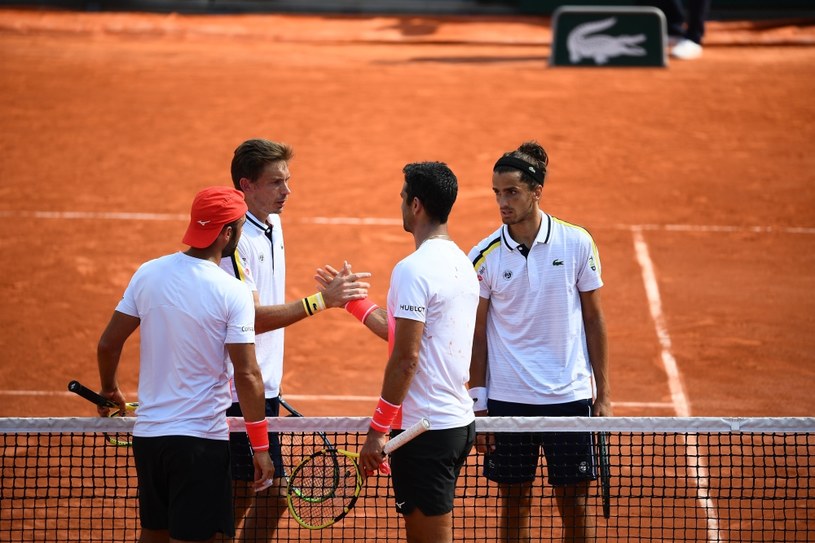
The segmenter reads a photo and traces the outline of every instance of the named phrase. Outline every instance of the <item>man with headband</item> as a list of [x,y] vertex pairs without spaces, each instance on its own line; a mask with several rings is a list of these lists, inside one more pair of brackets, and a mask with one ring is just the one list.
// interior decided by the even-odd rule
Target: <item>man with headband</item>
[[[599,294],[602,283],[599,255],[591,235],[584,229],[542,212],[539,205],[548,166],[548,154],[533,140],[500,157],[493,167],[492,185],[503,225],[475,246],[469,255],[479,278],[480,290],[469,385],[476,416],[608,416],[612,415],[608,369],[606,332]],[[529,524],[532,490],[541,451],[545,454],[549,482],[552,486],[563,525],[564,541],[594,541],[593,515],[588,512],[589,483],[596,478],[591,433],[479,434],[476,449],[485,454],[484,475],[498,484],[502,504],[501,539],[505,541],[530,541]]]

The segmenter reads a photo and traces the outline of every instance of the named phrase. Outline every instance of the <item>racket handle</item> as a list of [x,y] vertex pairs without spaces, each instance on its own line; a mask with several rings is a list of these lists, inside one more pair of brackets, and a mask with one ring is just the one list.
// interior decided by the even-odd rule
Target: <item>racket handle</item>
[[386,454],[389,454],[419,435],[430,429],[430,421],[423,417],[420,421],[388,441],[385,445],[383,449]]
[[77,381],[73,379],[68,385],[68,390],[99,406],[113,408],[119,407],[114,402],[89,389]]

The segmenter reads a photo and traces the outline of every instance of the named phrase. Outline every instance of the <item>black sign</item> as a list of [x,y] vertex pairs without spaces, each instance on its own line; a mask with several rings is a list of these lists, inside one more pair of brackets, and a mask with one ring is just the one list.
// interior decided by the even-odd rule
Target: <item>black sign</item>
[[658,9],[651,7],[591,7],[565,6],[556,10],[553,16],[553,38],[550,65],[558,66],[667,66],[666,43],[666,24],[664,14]]

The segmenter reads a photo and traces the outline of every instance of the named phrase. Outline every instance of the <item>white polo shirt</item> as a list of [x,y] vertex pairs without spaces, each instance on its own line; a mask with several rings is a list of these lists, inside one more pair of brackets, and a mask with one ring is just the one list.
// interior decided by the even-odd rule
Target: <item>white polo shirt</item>
[[139,404],[133,435],[145,437],[179,435],[226,440],[229,432],[225,412],[232,403],[229,384],[233,376],[233,368],[228,359],[225,344],[254,342],[254,305],[250,290],[242,283],[226,275],[212,262],[177,253],[144,263],[133,276],[116,310],[140,319],[140,364],[138,394]]
[[393,428],[408,428],[424,417],[429,420],[433,429],[447,429],[465,426],[474,420],[472,401],[467,391],[475,318],[479,296],[476,275],[466,255],[452,241],[443,239],[428,239],[414,252],[398,263],[393,270],[387,300],[389,318],[401,318],[424,322],[424,329],[420,346],[418,367]]
[[518,249],[519,244],[510,237],[508,227],[504,225],[474,247],[469,256],[478,275],[481,297],[491,301],[486,322],[487,345],[487,379],[488,397],[496,400],[537,405],[560,403],[593,398],[592,371],[589,359],[579,293],[595,290],[603,285],[598,251],[590,234],[584,229],[541,212],[542,224],[534,243],[526,258]]
[[[264,221],[247,212],[246,218],[236,252],[232,257],[222,259],[221,267],[233,276],[241,279],[254,291],[258,292],[261,306],[285,304],[285,291],[286,269],[282,225],[278,214],[271,214]],[[258,334],[255,341],[256,355],[263,378],[266,398],[278,397],[283,371],[284,339],[284,327],[278,329]],[[233,399],[237,403],[237,394],[233,386]]]

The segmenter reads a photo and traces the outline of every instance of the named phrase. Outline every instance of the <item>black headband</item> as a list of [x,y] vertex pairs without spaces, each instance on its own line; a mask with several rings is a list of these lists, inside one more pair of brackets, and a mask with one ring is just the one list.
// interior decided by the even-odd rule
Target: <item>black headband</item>
[[498,159],[494,166],[493,171],[499,167],[509,167],[526,173],[532,177],[538,184],[543,185],[544,181],[544,177],[546,172],[545,168],[542,170],[531,164],[519,158],[509,155],[505,155]]

